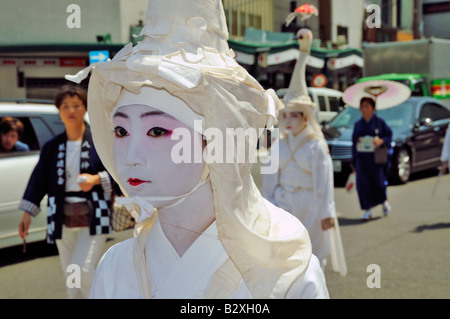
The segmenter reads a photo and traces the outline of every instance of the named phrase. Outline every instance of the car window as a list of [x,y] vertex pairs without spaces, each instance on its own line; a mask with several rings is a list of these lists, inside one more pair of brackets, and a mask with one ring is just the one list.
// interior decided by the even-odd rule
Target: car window
[[414,96],[424,96],[423,87],[423,82],[422,80],[418,80],[418,81],[414,83],[413,91],[412,91],[411,95]]
[[[22,122],[24,129],[22,136],[19,139],[20,142],[24,143],[29,146],[30,151],[34,151],[39,150],[39,145],[32,125],[29,118],[28,117],[12,116],[12,117],[16,118]],[[8,152],[6,153],[2,153],[2,157],[8,156],[16,156],[27,152]],[[0,121],[2,118],[4,117],[0,117]]]
[[39,145],[39,149],[41,149],[45,143],[46,142],[54,136],[54,135],[42,118],[38,117],[33,117],[30,119],[33,125],[36,134],[38,138]]
[[352,107],[348,107],[338,114],[328,125],[331,127],[338,127],[336,128],[343,127],[353,127],[354,123],[360,119],[361,115],[360,110]]
[[24,123],[24,128],[25,126],[23,137],[21,141],[29,145],[31,151],[35,151],[40,149],[35,132],[33,128],[33,126],[30,120],[30,118],[26,117],[20,118],[23,123]]
[[432,103],[428,103],[424,105],[423,106],[420,112],[419,118],[420,120],[429,118],[432,122],[437,121],[443,119],[450,118],[450,111],[442,106],[437,104]]
[[330,111],[335,112],[339,112],[341,109],[341,102],[340,98],[331,96],[330,95],[329,100]]
[[[64,132],[64,125],[59,117],[57,113],[53,114],[45,114],[24,116],[9,114],[6,116],[12,116],[17,118],[24,124],[24,132],[20,141],[28,145],[31,152],[40,150],[46,142],[58,134]],[[0,154],[1,157],[5,157],[18,156],[26,154],[25,152],[12,152]]]
[[413,103],[407,102],[394,107],[377,111],[377,115],[385,120],[386,124],[391,128],[400,127],[404,127],[410,125],[413,121],[414,111],[415,109]]
[[319,95],[318,98],[319,107],[320,111],[327,111],[326,101],[324,96]]
[[410,80],[400,80],[398,79],[394,81],[404,84],[409,87],[411,87],[411,83]]
[[[395,107],[376,111],[378,116],[385,120],[386,124],[392,128],[398,127],[402,127],[410,125],[413,121],[415,108],[413,103],[409,102],[405,102]],[[359,109],[352,107],[348,107],[340,112],[329,124],[330,127],[353,127],[354,123],[362,118]]]

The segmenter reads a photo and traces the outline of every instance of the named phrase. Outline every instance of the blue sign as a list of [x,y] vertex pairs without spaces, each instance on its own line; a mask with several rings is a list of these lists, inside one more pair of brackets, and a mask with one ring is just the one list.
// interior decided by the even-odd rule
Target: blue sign
[[89,58],[90,64],[96,63],[99,62],[106,62],[109,58],[109,52],[108,50],[104,50],[102,51],[90,51],[89,54]]

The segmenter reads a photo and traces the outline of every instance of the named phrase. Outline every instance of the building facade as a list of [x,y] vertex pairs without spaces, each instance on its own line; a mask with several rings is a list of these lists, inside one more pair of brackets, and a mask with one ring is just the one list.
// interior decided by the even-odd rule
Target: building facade
[[[132,41],[136,43],[137,39],[132,36],[139,33],[146,18],[147,0],[41,0],[37,1],[21,0],[2,0],[0,17],[0,98],[44,98],[52,95],[56,87],[63,83],[65,74],[73,74],[90,64],[89,51],[102,49],[99,44],[112,46],[106,48],[112,57],[123,44]],[[306,2],[285,0],[223,0],[231,40],[244,40],[247,30],[251,29],[275,33],[292,32],[305,25],[312,30],[315,40],[313,47],[316,60],[312,59],[308,79],[312,78],[316,73],[334,71],[329,83],[333,87],[344,88],[346,84],[337,86],[338,80],[331,82],[332,78],[343,78],[335,67],[340,63],[345,63],[356,68],[352,74],[358,74],[361,65],[353,65],[360,63],[358,56],[345,52],[345,60],[332,59],[330,54],[338,58],[340,49],[360,49],[362,37],[363,2],[359,0],[312,0],[307,2],[319,9],[319,15],[304,21],[299,17],[291,23],[291,29],[286,29],[285,20],[287,15]],[[276,76],[278,72],[289,76],[296,61],[297,47],[285,52],[255,56],[249,67],[259,80],[259,66],[269,65],[271,60],[287,59],[283,66],[274,64],[270,70],[270,82],[267,76],[261,78],[270,86],[277,86]],[[287,82],[289,78],[285,76],[283,82]],[[241,51],[239,58],[244,57]]]
[[422,0],[423,2],[421,8],[422,19],[423,23],[420,24],[420,28],[424,37],[429,38],[429,37],[442,38],[450,39],[450,1],[446,0]]
[[316,39],[315,44],[316,47],[335,48],[339,46],[344,47],[361,48],[362,34],[362,24],[364,16],[364,3],[360,0],[310,0],[307,3],[316,7],[319,12],[319,16],[313,16],[306,21],[302,21],[300,16],[295,19],[288,28],[285,25],[285,18],[298,7],[306,3],[303,1],[275,0],[223,0],[226,15],[231,39],[242,40],[245,36],[245,31],[249,28],[259,29],[271,32],[290,32],[294,33],[299,27],[306,26],[311,29]]
[[[438,38],[450,39],[450,1],[446,0],[365,0],[365,6],[367,9],[369,5],[375,4],[380,8],[381,28],[369,28],[366,23],[363,26],[363,41],[368,42],[408,41],[416,39],[427,38],[433,37]],[[373,12],[366,12],[364,20],[368,19]]]
[[139,20],[145,21],[147,5],[147,0],[64,0],[41,0],[37,1],[21,0],[2,0],[0,11],[0,44],[5,45],[55,43],[98,43],[97,36],[102,37],[112,43],[126,43],[130,41],[130,27],[139,24]]

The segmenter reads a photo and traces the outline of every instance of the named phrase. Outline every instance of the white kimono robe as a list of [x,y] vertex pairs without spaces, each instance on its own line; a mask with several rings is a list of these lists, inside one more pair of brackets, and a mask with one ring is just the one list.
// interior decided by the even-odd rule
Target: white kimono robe
[[[284,138],[280,139],[275,143],[279,143],[279,162],[280,168],[276,174],[265,174],[263,178],[262,195],[277,206],[291,213],[299,219],[308,230],[311,240],[313,253],[321,262],[325,262],[332,248],[341,247],[340,234],[332,232],[339,231],[337,227],[331,231],[323,231],[321,227],[321,220],[327,218],[334,218],[337,225],[334,197],[333,169],[331,157],[319,140],[309,138],[312,129],[308,127],[295,137],[291,135],[287,137],[289,141]],[[333,242],[338,237],[338,243]],[[291,159],[291,152],[294,153]]]
[[[150,277],[152,297],[168,299],[196,299],[204,298],[215,273],[228,257],[217,235],[217,229],[214,221],[181,257],[177,253],[165,235],[157,219],[147,237],[146,246],[146,254]],[[111,247],[102,258],[98,266],[90,294],[90,298],[105,298],[140,299],[141,295],[133,262],[133,245],[135,238],[131,238]],[[287,294],[287,298],[329,298],[324,275],[317,258],[312,256],[309,266],[305,274],[295,282]],[[253,298],[242,278],[237,288],[229,297],[234,299]]]

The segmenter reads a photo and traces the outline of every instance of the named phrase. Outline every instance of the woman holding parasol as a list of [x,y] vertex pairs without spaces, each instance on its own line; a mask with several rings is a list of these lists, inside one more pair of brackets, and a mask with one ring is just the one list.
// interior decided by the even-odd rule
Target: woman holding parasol
[[[401,83],[390,81],[368,81],[355,84],[347,89],[344,93],[343,98],[345,102],[354,107],[358,106],[363,117],[355,123],[352,138],[352,165],[353,173],[356,173],[356,186],[360,203],[361,209],[365,211],[361,219],[365,221],[372,219],[372,209],[378,205],[383,204],[383,213],[386,217],[390,213],[391,207],[387,197],[387,187],[388,183],[387,179],[390,166],[390,156],[392,152],[391,141],[392,143],[392,131],[385,121],[375,113],[376,109],[387,108],[391,107],[403,102],[410,96],[410,89]],[[388,155],[386,162],[376,162],[376,152],[377,148],[385,148]]]

